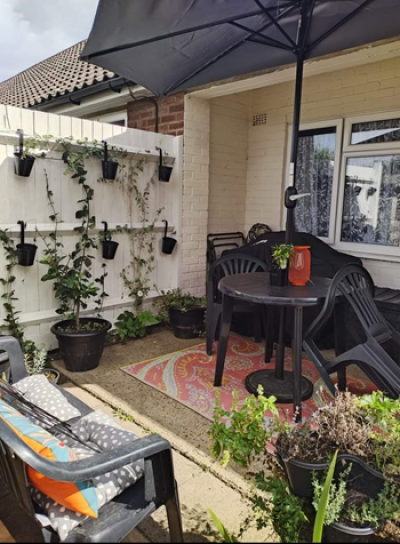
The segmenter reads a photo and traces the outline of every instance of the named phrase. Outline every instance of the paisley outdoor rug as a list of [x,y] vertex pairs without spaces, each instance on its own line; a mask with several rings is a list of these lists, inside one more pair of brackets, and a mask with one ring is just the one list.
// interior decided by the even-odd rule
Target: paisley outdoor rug
[[[157,389],[207,418],[211,420],[216,400],[216,389],[213,385],[216,362],[216,346],[214,346],[212,357],[207,355],[205,342],[175,353],[164,355],[157,358],[121,368],[124,372]],[[240,403],[244,401],[249,395],[244,385],[246,376],[255,371],[273,367],[274,361],[269,365],[264,364],[264,345],[255,343],[241,336],[231,335],[226,358],[223,385],[220,389],[221,404],[225,409],[230,410],[233,400],[232,391],[237,391]],[[314,396],[303,404],[303,414],[306,419],[319,407],[327,404],[332,399],[317,371],[311,362],[303,360],[303,375],[310,379],[314,384]],[[348,375],[348,387],[351,392],[359,395],[368,394],[377,388],[365,378]],[[283,404],[278,406],[286,411],[289,417],[293,417],[293,409],[291,404]],[[289,350],[285,362],[285,368],[290,370],[292,366]]]

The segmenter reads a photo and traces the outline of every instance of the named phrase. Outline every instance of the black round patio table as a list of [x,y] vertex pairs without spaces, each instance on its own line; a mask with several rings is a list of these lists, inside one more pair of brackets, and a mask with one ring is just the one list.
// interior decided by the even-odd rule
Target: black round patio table
[[219,283],[219,289],[223,295],[223,304],[219,342],[218,347],[215,380],[215,386],[221,386],[235,299],[260,304],[294,308],[294,324],[292,336],[292,347],[293,373],[284,372],[284,348],[282,331],[280,331],[280,346],[278,346],[275,370],[261,370],[250,375],[245,382],[249,391],[255,393],[258,385],[263,385],[265,396],[276,395],[277,391],[284,397],[286,392],[293,400],[295,417],[298,422],[302,420],[302,400],[312,397],[313,387],[311,382],[302,376],[303,313],[304,307],[323,305],[328,292],[331,280],[324,278],[312,278],[303,288],[291,285],[280,287],[270,286],[270,273],[251,273],[249,274],[237,274],[225,277]]

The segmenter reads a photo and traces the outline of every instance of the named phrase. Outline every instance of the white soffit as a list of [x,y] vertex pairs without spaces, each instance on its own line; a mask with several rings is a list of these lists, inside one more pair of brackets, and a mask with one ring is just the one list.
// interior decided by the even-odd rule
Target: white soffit
[[[328,72],[332,72],[381,61],[400,56],[400,40],[383,43],[368,46],[358,50],[319,59],[307,61],[304,70],[304,77],[310,77]],[[295,66],[288,67],[286,67],[270,72],[259,75],[254,75],[248,78],[217,84],[213,86],[193,91],[190,95],[208,99],[244,92],[295,80]]]

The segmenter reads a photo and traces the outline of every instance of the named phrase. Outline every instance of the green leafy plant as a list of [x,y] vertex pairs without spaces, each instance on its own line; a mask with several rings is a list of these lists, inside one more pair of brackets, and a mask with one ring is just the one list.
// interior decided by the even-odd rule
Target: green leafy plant
[[293,253],[294,246],[290,244],[280,244],[278,245],[274,245],[272,249],[272,257],[273,265],[277,268],[286,269],[289,261]]
[[278,411],[276,407],[276,401],[274,397],[268,398],[264,397],[262,387],[259,387],[258,396],[253,395],[247,398],[243,406],[239,406],[237,391],[233,393],[234,398],[231,411],[226,410],[221,406],[220,393],[216,390],[216,405],[213,418],[213,423],[209,431],[211,439],[213,456],[220,461],[223,466],[227,466],[231,460],[243,467],[248,467],[252,460],[264,452],[266,444],[271,438],[274,426],[266,427],[265,422],[265,412],[271,412],[275,423],[280,426]]
[[[25,159],[38,156],[42,158],[46,156],[46,152],[51,149],[50,141],[53,137],[50,135],[42,136],[38,136],[34,136],[24,137],[23,151],[21,155],[19,155],[19,149],[17,153],[20,159]],[[38,153],[34,153],[38,150],[42,150]]]
[[159,319],[164,323],[169,324],[170,321],[169,316],[169,310],[172,308],[177,309],[183,312],[196,308],[205,308],[207,302],[206,297],[197,297],[190,294],[182,292],[180,288],[168,291],[159,291],[160,296],[155,304],[158,308],[159,313],[158,314]]
[[26,341],[24,345],[24,360],[25,366],[29,375],[33,375],[42,374],[45,370],[48,357],[47,351],[43,349],[38,349],[34,343],[30,341]]
[[[282,543],[290,543],[301,542],[306,524],[308,523],[308,517],[305,511],[305,501],[291,493],[287,480],[280,472],[277,475],[266,478],[264,472],[261,472],[256,475],[255,480],[257,490],[263,492],[263,495],[255,494],[251,499],[252,506],[257,529],[262,530],[272,524]],[[265,493],[270,494],[270,499],[265,499]]]
[[368,526],[377,529],[384,523],[399,520],[400,514],[400,488],[396,485],[386,481],[384,488],[376,499],[371,499],[364,501],[360,504],[355,506],[351,505],[347,507],[343,515],[344,518],[357,526],[362,527]]
[[223,542],[228,543],[235,543],[239,541],[234,537],[234,536],[230,534],[221,521],[214,512],[210,509],[208,509],[209,514],[213,521],[215,526],[222,537],[223,538]]
[[[326,479],[322,487],[320,487],[318,480],[314,478],[314,506],[317,513],[314,525],[313,536],[313,543],[318,544],[322,542],[323,531],[325,524],[330,524],[338,520],[344,505],[346,496],[346,482],[345,477],[341,477],[338,487],[333,483],[333,480],[339,451],[336,451],[330,465]],[[328,505],[331,508],[328,510]]]
[[142,311],[137,313],[136,315],[129,311],[126,311],[119,315],[115,324],[115,329],[111,332],[120,339],[119,340],[123,341],[128,338],[133,338],[144,337],[146,334],[148,325],[158,323],[157,319],[151,311]]

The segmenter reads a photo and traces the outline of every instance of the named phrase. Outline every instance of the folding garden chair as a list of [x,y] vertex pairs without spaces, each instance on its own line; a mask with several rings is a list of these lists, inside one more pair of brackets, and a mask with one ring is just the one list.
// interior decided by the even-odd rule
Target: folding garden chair
[[[304,348],[317,368],[332,394],[335,394],[335,386],[330,376],[338,371],[341,384],[341,389],[346,387],[346,367],[352,364],[358,365],[378,388],[386,392],[390,396],[397,398],[400,394],[400,368],[387,352],[384,347],[386,343],[393,341],[400,347],[400,334],[388,324],[379,311],[374,300],[374,283],[369,273],[360,265],[347,265],[338,272],[333,279],[328,295],[321,313],[306,332],[304,340]],[[363,333],[363,339],[353,328],[349,331],[357,341],[357,345],[351,349],[337,354],[333,360],[327,360],[318,348],[315,339],[321,330],[325,326],[335,309],[335,304],[349,304],[356,315],[360,323]],[[343,312],[336,321],[344,325],[345,316]]]
[[[171,446],[167,441],[156,435],[147,436],[113,450],[102,453],[89,458],[68,463],[57,462],[41,456],[28,446],[16,432],[0,419],[0,489],[8,488],[24,512],[37,522],[44,514],[32,496],[29,488],[26,470],[26,464],[43,475],[54,480],[64,482],[77,482],[92,480],[99,476],[144,459],[144,476],[136,483],[103,507],[100,511],[98,519],[87,519],[70,533],[64,542],[120,542],[138,525],[162,506],[166,506],[171,542],[183,542],[183,531],[177,487],[175,480]],[[1,337],[0,348],[6,350],[10,358],[11,378],[15,382],[27,376],[19,343],[14,337]],[[92,410],[64,389],[58,389],[75,408],[79,410],[82,416],[89,414]],[[59,542],[58,536],[50,527],[43,527],[42,531],[44,542]]]
[[[263,272],[268,272],[269,268],[267,264],[259,259],[246,254],[235,253],[234,255],[227,255],[218,259],[210,268],[207,287],[207,317],[206,321],[207,353],[211,356],[213,343],[217,336],[220,319],[222,312],[222,295],[218,289],[218,283],[224,277],[235,274],[239,274]],[[266,361],[271,359],[273,347],[273,340],[272,321],[270,318],[271,311],[267,310],[267,315],[264,307],[261,305],[237,302],[234,307],[234,312],[247,313],[252,316],[256,342],[261,342],[263,323],[267,340],[267,348]]]

